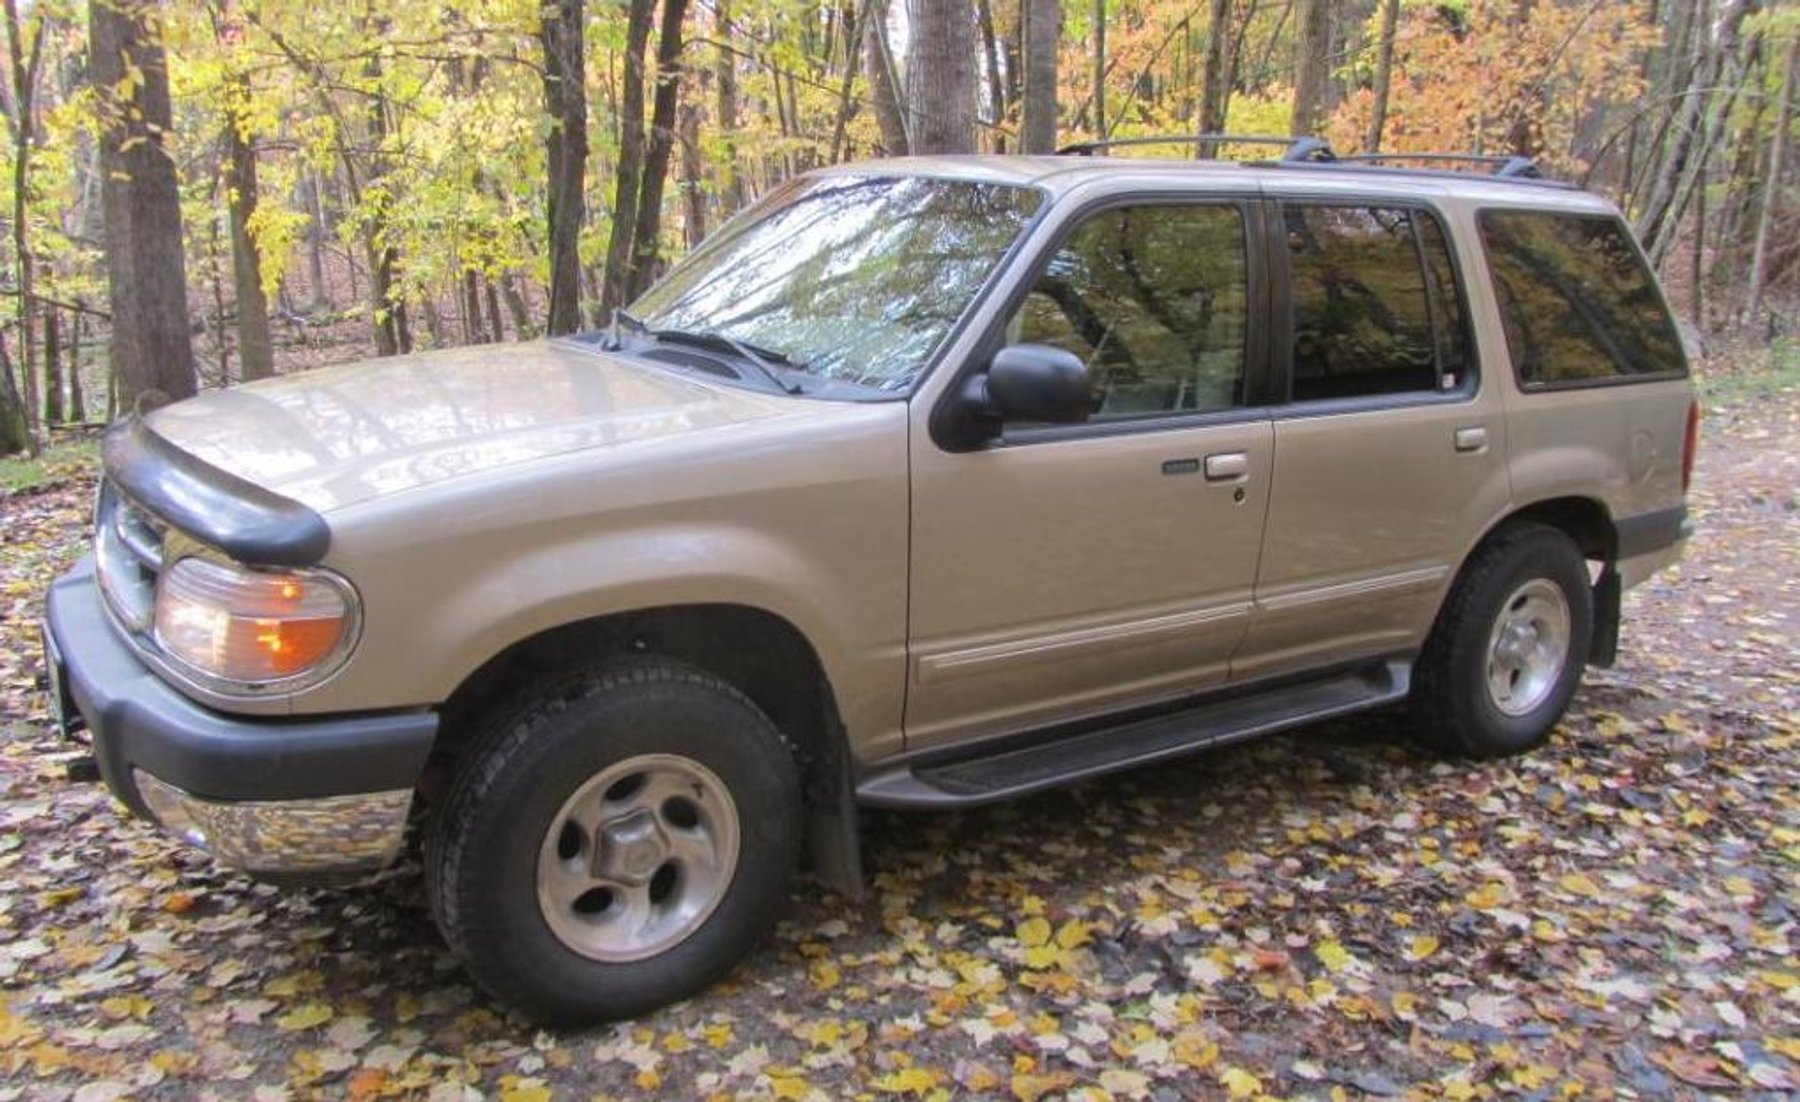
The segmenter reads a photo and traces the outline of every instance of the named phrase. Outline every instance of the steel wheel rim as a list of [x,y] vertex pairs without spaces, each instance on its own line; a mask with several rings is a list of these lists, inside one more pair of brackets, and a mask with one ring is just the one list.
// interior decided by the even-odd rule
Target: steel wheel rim
[[1503,715],[1518,717],[1533,711],[1552,695],[1567,665],[1571,635],[1571,615],[1568,601],[1558,584],[1538,577],[1519,586],[1502,604],[1490,634],[1486,663],[1486,682],[1491,701]]
[[727,788],[711,770],[693,759],[671,754],[645,754],[615,763],[580,785],[551,819],[540,846],[536,871],[536,897],[546,925],[563,945],[586,958],[606,962],[629,962],[653,957],[678,945],[702,926],[724,897],[736,868],[740,839],[738,812]]

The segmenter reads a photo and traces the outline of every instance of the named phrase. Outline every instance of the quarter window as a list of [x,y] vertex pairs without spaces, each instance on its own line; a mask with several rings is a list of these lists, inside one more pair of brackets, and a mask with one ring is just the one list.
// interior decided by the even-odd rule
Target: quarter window
[[1517,211],[1484,211],[1479,219],[1487,260],[1499,300],[1510,357],[1522,385],[1532,387],[1577,384],[1638,376],[1681,375],[1686,369],[1679,338],[1650,273],[1624,226],[1616,218]]
[[1145,206],[1107,211],[1083,223],[1057,252],[1009,323],[1008,342],[1049,344],[1076,353],[1090,368],[1094,420],[1229,408],[1243,403],[1247,288],[1243,216],[1237,208],[1225,206]]
[[1431,214],[1400,208],[1283,204],[1290,276],[1292,398],[1301,401],[1457,388],[1468,369],[1468,336],[1454,270],[1441,226]]

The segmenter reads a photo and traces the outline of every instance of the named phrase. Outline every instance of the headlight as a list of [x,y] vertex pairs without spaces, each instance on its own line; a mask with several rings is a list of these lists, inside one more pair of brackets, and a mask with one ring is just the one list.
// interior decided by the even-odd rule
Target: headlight
[[322,678],[334,670],[354,641],[357,613],[355,592],[338,576],[321,570],[254,570],[208,559],[186,556],[162,572],[157,584],[154,620],[154,638],[165,655],[206,682],[226,682],[212,687],[233,690],[285,687]]

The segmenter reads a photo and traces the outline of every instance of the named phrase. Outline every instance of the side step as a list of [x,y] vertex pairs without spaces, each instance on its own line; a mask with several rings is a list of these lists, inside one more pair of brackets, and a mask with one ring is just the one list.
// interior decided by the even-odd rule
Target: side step
[[1411,664],[1402,660],[1337,674],[1326,679],[1294,683],[1204,703],[1184,710],[1097,729],[1089,728],[1019,746],[1018,739],[978,756],[914,760],[876,773],[856,787],[859,802],[868,806],[899,809],[941,809],[989,803],[1400,700],[1409,691]]

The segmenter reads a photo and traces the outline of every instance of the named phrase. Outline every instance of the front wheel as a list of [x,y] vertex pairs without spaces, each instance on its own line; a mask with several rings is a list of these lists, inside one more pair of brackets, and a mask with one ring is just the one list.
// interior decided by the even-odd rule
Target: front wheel
[[1444,752],[1484,759],[1518,753],[1541,743],[1568,706],[1585,666],[1593,629],[1593,598],[1585,561],[1578,547],[1561,531],[1544,525],[1521,524],[1497,536],[1475,553],[1451,593],[1428,640],[1415,673],[1412,703],[1416,730],[1420,740]]
[[696,992],[729,971],[772,926],[794,867],[801,831],[798,770],[780,735],[756,707],[728,684],[676,662],[635,662],[582,675],[548,693],[546,699],[506,717],[477,738],[432,829],[426,855],[430,894],[441,931],[478,981],[495,995],[543,1021],[575,1023],[635,1015]]

